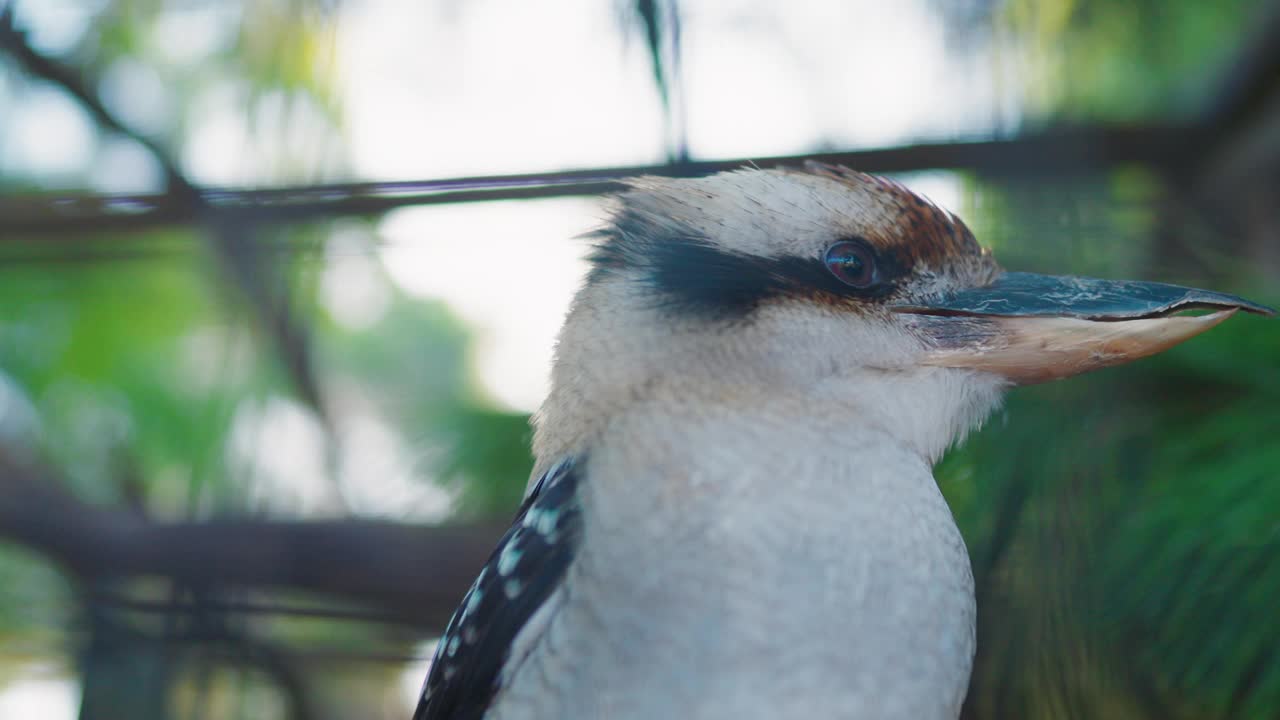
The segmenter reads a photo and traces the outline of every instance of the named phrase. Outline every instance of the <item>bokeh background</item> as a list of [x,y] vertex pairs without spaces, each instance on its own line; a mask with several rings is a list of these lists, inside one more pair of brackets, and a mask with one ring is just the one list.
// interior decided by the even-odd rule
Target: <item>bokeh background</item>
[[[584,267],[581,235],[599,222],[614,179],[640,171],[691,175],[752,160],[767,165],[813,154],[895,176],[961,215],[1009,268],[1193,283],[1280,304],[1280,3],[1262,0],[794,0],[0,0],[0,718],[407,718],[439,630],[519,500],[529,468],[527,418],[545,392],[553,337]],[[980,607],[978,658],[966,718],[1280,718],[1280,324],[1244,316],[1151,361],[1014,393],[1004,410],[941,464],[938,475],[972,550]]]

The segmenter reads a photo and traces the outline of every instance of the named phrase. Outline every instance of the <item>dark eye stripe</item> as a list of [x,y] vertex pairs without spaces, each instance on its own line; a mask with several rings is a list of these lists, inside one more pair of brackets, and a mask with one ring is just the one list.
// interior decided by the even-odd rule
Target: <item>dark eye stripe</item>
[[592,267],[587,282],[598,282],[616,273],[643,283],[652,293],[654,306],[680,315],[718,319],[742,318],[768,299],[785,296],[821,296],[875,302],[894,292],[896,281],[907,272],[893,255],[876,255],[860,237],[841,240],[868,248],[875,265],[875,282],[863,287],[843,282],[830,270],[825,256],[767,258],[728,251],[695,232],[682,233],[675,227],[657,224],[647,216],[624,211],[614,218],[614,224],[600,233],[590,260]]

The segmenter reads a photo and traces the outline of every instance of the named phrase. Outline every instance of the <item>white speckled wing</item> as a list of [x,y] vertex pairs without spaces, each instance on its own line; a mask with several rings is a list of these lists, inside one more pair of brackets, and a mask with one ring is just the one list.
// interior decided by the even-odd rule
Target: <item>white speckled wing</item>
[[581,527],[577,493],[578,475],[573,457],[557,462],[539,480],[506,533],[462,601],[440,640],[413,720],[470,720],[482,718],[503,680],[505,667],[511,661],[517,637],[533,622],[558,585],[575,552]]

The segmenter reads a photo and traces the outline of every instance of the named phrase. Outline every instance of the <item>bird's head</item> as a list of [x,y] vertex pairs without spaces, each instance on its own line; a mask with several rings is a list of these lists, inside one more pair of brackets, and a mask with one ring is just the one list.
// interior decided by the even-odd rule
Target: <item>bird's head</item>
[[[1004,272],[959,219],[895,182],[837,167],[809,163],[802,169],[734,171],[697,179],[640,178],[620,197],[608,225],[598,233],[590,273],[561,334],[551,396],[542,414],[574,425],[650,398],[796,401],[816,408],[832,403],[892,430],[932,458],[994,407],[1004,387],[1056,379],[1154,354],[1208,329],[1238,310],[1272,312],[1238,297],[1169,285]],[[1196,307],[1213,311],[1197,317],[1174,314]]]

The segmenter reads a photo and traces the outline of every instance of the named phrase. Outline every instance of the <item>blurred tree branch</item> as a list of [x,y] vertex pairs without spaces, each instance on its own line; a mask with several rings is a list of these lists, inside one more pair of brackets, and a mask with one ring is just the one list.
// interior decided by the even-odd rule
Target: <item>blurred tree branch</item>
[[255,227],[247,217],[219,213],[208,201],[207,195],[182,172],[166,150],[153,140],[129,128],[112,113],[91,90],[80,72],[43,56],[30,45],[24,32],[15,26],[13,5],[7,3],[0,7],[0,49],[14,57],[31,75],[60,87],[88,112],[99,125],[143,146],[163,170],[166,185],[161,201],[165,206],[179,209],[183,216],[206,227],[209,244],[231,278],[251,302],[283,361],[301,397],[324,421],[327,415],[309,351],[306,333],[290,311],[287,291],[280,290],[272,280],[273,257],[264,253],[253,239]]
[[0,449],[0,536],[42,553],[79,577],[91,579],[159,576],[193,584],[305,590],[350,600],[386,611],[388,616],[429,630],[442,628],[504,528],[499,524],[428,526],[361,520],[284,521],[249,519],[165,522],[152,521],[130,510],[103,508],[85,503],[67,492],[52,472]]
[[32,76],[40,78],[60,87],[79,103],[99,125],[123,136],[144,147],[160,166],[165,176],[166,193],[175,203],[189,205],[193,211],[199,209],[203,203],[203,195],[184,175],[161,146],[149,138],[128,128],[111,113],[94,94],[78,72],[38,53],[27,41],[24,32],[15,26],[13,5],[7,2],[0,10],[0,47],[18,61]]

